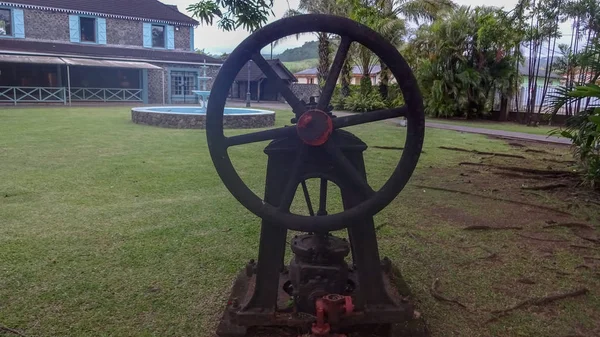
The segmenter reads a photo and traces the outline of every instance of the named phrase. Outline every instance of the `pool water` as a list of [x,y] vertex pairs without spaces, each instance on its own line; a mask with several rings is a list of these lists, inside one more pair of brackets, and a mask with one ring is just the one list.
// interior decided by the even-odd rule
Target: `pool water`
[[[174,114],[191,114],[206,115],[206,110],[201,108],[192,106],[188,107],[166,106],[168,107],[159,107],[137,108],[134,110],[141,112],[163,113]],[[252,115],[273,114],[273,111],[262,110],[258,109],[238,108],[231,108],[227,107],[223,110],[225,115]]]

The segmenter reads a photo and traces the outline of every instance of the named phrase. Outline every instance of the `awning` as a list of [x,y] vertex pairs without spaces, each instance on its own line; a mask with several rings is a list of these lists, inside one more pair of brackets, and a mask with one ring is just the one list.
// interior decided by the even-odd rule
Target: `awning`
[[123,61],[113,60],[89,59],[83,58],[74,58],[60,57],[44,56],[22,55],[0,54],[0,62],[34,64],[63,64],[75,66],[104,67],[138,69],[151,69],[160,70],[163,68],[144,62]]
[[113,60],[100,60],[94,59],[72,58],[61,57],[65,64],[69,65],[78,66],[103,67],[123,68],[136,69],[153,69],[160,70],[163,68],[144,62],[119,61]]
[[0,54],[0,62],[16,63],[37,64],[64,64],[65,62],[58,57],[42,56],[36,56],[16,55]]

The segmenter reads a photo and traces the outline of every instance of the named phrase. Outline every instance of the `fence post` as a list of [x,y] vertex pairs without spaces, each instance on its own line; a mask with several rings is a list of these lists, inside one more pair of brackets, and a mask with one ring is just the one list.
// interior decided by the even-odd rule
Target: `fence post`
[[16,87],[13,87],[13,94],[14,104],[16,107],[17,103],[17,96]]

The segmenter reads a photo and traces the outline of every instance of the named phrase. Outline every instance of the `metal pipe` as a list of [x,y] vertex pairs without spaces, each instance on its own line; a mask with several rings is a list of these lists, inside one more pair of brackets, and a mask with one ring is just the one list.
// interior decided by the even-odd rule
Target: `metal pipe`
[[71,86],[70,71],[70,67],[67,63],[67,75],[68,93],[69,101],[69,105],[70,107],[72,102],[71,95]]
[[162,73],[162,104],[165,105],[165,71],[163,68]]
[[250,65],[251,59],[249,62],[248,60],[247,75],[247,84],[246,103],[246,107],[251,107],[251,103],[250,102],[251,98],[250,87]]

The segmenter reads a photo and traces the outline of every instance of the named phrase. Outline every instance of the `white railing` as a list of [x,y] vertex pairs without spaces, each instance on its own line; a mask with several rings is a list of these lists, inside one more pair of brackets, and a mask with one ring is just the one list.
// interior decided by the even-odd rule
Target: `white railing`
[[41,102],[58,102],[66,104],[66,89],[63,87],[16,87],[0,86],[0,102],[10,102],[16,105],[20,102],[24,103]]
[[139,102],[143,101],[142,92],[143,94],[143,89],[131,89],[109,88],[78,88],[72,87],[70,93],[70,101],[111,102]]

